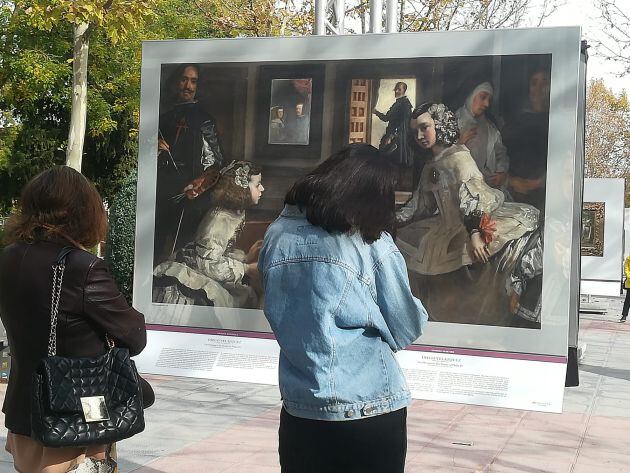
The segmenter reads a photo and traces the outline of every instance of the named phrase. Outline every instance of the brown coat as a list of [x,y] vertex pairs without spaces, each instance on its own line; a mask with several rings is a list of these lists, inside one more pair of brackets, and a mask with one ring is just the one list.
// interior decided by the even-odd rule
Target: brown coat
[[[51,267],[61,249],[66,245],[54,242],[40,242],[29,244],[19,242],[6,247],[0,255],[0,317],[6,330],[11,354],[11,370],[3,408],[5,415],[5,426],[13,433],[30,436],[31,377],[39,361],[46,356],[49,338],[52,273]],[[146,333],[143,315],[129,306],[125,298],[120,292],[102,260],[90,253],[76,248],[68,254],[61,293],[57,334],[57,354],[61,356],[90,357],[105,353],[104,334],[109,334],[118,346],[129,348],[131,355],[138,354],[146,344]]]

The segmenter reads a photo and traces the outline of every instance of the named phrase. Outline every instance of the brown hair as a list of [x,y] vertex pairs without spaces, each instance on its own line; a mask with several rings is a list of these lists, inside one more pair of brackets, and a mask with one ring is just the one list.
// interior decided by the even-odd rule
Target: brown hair
[[5,238],[8,244],[19,241],[31,242],[45,240],[71,239],[87,248],[95,245],[105,237],[107,230],[107,217],[101,197],[93,184],[79,172],[67,166],[55,166],[34,177],[23,189],[17,211],[12,214],[6,226],[7,233]]
[[231,168],[221,174],[217,183],[212,189],[212,206],[233,210],[244,210],[252,206],[252,199],[249,185],[242,187],[236,183],[237,173],[240,170],[249,182],[251,177],[262,173],[262,168],[250,161],[237,161],[230,164]]

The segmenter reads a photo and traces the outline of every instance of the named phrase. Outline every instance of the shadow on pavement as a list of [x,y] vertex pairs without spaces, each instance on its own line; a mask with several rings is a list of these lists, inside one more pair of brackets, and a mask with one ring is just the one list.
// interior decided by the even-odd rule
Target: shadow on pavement
[[580,370],[604,376],[616,378],[630,381],[630,370],[613,368],[608,368],[599,366],[580,364],[579,366]]

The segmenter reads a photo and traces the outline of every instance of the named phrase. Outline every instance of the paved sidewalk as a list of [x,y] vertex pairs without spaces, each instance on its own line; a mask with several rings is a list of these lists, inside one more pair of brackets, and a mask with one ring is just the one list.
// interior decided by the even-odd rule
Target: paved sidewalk
[[[458,473],[495,472],[534,473],[538,472],[609,473],[630,472],[630,325],[617,323],[621,307],[621,299],[601,300],[609,307],[605,315],[582,314],[580,344],[587,344],[580,368],[580,387],[566,389],[563,414],[553,414],[425,401],[415,401],[410,407],[408,417],[409,442],[406,473]],[[145,432],[119,444],[120,473],[279,473],[277,454],[277,430],[280,401],[277,387],[273,386],[182,378],[147,376],[155,387],[157,402],[147,413],[147,428]],[[0,457],[0,473],[13,471],[8,454],[1,452]],[[1,430],[0,442],[4,442],[7,430]]]

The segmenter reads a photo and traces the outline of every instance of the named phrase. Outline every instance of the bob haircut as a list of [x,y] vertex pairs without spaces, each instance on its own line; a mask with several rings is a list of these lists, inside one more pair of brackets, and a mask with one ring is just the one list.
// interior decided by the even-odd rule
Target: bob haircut
[[[232,210],[245,210],[253,205],[249,183],[251,177],[262,173],[261,167],[252,162],[246,161],[237,161],[231,163],[222,170],[217,182],[211,189],[212,197],[211,206],[218,208],[222,208]],[[243,180],[242,185],[237,184],[238,176],[247,180],[247,186]]]
[[451,146],[458,142],[460,134],[457,119],[455,115],[446,105],[433,103],[424,103],[416,107],[412,112],[411,119],[414,120],[424,113],[428,113],[435,122],[436,136],[436,143],[446,146]]
[[396,182],[394,166],[373,146],[363,143],[355,143],[341,149],[300,180],[296,182],[286,195],[285,204],[296,205],[306,213],[307,220],[312,224],[320,227],[331,233],[335,232],[346,233],[359,232],[363,240],[369,244],[377,240],[383,232],[389,232],[393,237],[395,230],[395,186]]
[[79,172],[67,166],[55,166],[40,173],[27,183],[22,192],[18,208],[10,218],[7,224],[7,234],[5,238],[8,243],[20,241],[33,242],[44,240],[58,241],[69,238],[87,248],[92,247],[104,239],[107,231],[107,217],[101,197],[93,184]]

